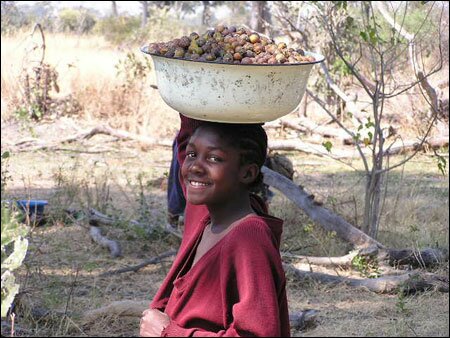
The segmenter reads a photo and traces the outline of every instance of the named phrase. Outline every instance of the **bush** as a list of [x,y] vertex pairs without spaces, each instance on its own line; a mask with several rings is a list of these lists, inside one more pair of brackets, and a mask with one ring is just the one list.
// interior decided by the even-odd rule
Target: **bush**
[[92,30],[96,23],[95,17],[85,9],[78,10],[72,9],[64,9],[59,12],[59,15],[57,29],[58,31],[65,32],[87,33]]
[[28,240],[24,237],[27,233],[27,228],[18,222],[16,213],[9,208],[6,204],[2,202],[1,209],[1,318],[6,317],[8,311],[15,297],[19,290],[19,284],[16,283],[15,278],[12,272],[16,269],[21,266],[27,252],[28,244]]
[[141,23],[139,18],[135,17],[129,17],[121,16],[116,18],[110,17],[104,19],[100,19],[96,24],[94,28],[94,32],[100,34],[104,36],[106,40],[114,44],[120,44],[126,41],[131,41],[135,39],[135,34],[139,31]]

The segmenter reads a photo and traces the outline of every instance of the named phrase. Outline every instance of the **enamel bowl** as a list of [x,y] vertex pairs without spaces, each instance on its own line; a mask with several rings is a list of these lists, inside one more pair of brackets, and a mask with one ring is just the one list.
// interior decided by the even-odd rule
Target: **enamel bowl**
[[186,60],[166,57],[149,53],[146,47],[142,47],[141,52],[152,56],[159,92],[162,98],[169,106],[182,114],[195,119],[217,122],[234,123],[261,123],[271,121],[293,112],[299,105],[306,89],[307,81],[314,64],[321,62],[325,59],[322,55],[310,52],[304,54],[314,56],[315,62],[292,64],[226,64]]

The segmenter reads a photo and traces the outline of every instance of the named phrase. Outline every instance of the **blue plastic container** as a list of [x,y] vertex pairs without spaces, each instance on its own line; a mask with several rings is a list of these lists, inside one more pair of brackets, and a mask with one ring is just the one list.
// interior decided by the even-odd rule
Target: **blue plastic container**
[[47,205],[49,201],[45,200],[17,200],[16,202],[19,208],[30,215],[30,216],[34,213],[39,214],[39,215],[43,214],[45,205]]

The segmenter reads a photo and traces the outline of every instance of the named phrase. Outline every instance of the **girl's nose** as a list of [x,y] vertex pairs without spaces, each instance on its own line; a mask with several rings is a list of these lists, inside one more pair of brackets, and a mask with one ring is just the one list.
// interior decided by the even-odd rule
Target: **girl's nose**
[[204,169],[202,165],[199,160],[200,159],[196,159],[189,167],[189,171],[192,173],[194,173],[199,174],[204,173]]

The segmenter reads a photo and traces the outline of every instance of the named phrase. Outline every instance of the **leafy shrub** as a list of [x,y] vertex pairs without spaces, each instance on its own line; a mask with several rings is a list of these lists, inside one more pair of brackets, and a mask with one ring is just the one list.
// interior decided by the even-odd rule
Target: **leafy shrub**
[[64,9],[59,12],[58,25],[58,31],[66,32],[87,33],[91,31],[96,24],[96,20],[92,14],[88,10],[84,9],[79,10],[73,9]]
[[4,203],[2,201],[1,210],[1,317],[6,317],[8,311],[14,299],[19,290],[19,283],[18,285],[12,272],[21,266],[27,252],[28,244],[28,240],[24,237],[27,233],[27,228],[18,222],[16,213],[12,210]]
[[100,34],[104,36],[106,40],[114,44],[120,44],[128,40],[129,41],[134,40],[134,34],[139,31],[141,23],[139,18],[135,17],[129,17],[121,16],[116,18],[110,17],[104,19],[100,19],[96,24],[94,28],[94,33]]

